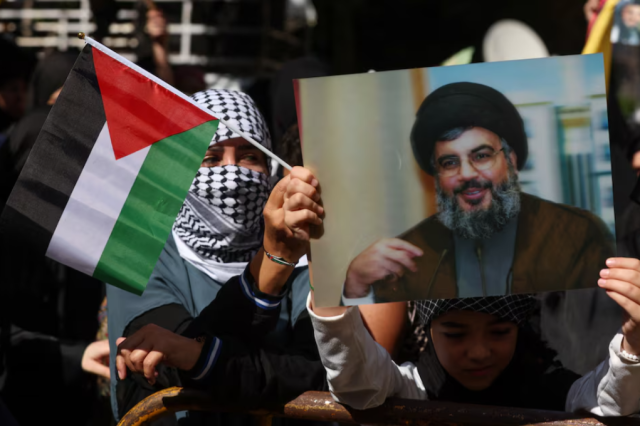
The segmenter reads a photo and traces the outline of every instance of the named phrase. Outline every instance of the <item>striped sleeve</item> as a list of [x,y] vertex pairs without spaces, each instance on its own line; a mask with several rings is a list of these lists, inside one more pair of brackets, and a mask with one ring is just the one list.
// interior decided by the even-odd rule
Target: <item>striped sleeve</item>
[[277,309],[280,305],[282,300],[285,296],[287,290],[286,285],[280,295],[275,296],[264,293],[259,290],[252,277],[249,271],[248,265],[247,267],[240,277],[240,284],[244,295],[258,307],[265,310],[270,310]]
[[275,296],[261,292],[256,284],[247,268],[242,274],[231,278],[220,290],[214,300],[196,317],[182,334],[186,337],[193,338],[204,335],[216,336],[224,341],[225,337],[234,336],[251,341],[261,339],[275,328],[281,315],[282,300],[287,299],[290,292],[290,283],[286,284],[280,294]]
[[219,357],[222,347],[222,341],[214,336],[208,336],[205,341],[202,352],[198,360],[192,369],[188,373],[192,380],[197,381],[203,381],[210,375]]
[[232,278],[223,286],[212,303],[203,310],[189,325],[182,335],[189,338],[195,338],[199,336],[205,336],[205,342],[198,360],[191,370],[181,373],[192,385],[206,386],[211,379],[212,371],[216,369],[216,365],[224,366],[228,361],[229,354],[237,350],[230,341],[236,342],[235,347],[239,341],[241,346],[249,342],[256,344],[274,329],[280,317],[279,313],[282,300],[286,298],[290,288],[290,283],[286,283],[280,295],[275,296],[261,292],[247,267],[241,275]]

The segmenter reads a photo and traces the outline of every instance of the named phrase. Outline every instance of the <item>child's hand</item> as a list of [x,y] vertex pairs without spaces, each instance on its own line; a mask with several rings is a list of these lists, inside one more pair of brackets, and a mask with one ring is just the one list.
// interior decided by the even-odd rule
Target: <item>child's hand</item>
[[624,309],[625,315],[622,330],[624,337],[622,345],[622,349],[632,354],[640,356],[640,260],[632,258],[609,258],[606,263],[609,269],[603,269],[600,274],[601,278],[598,282],[599,286],[605,289],[608,295]]
[[142,373],[152,386],[155,382],[157,375],[156,367],[161,363],[183,370],[188,371],[194,367],[201,353],[203,344],[191,339],[181,336],[154,324],[150,324],[143,327],[127,339],[122,337],[117,340],[118,348],[116,358],[116,367],[119,377],[122,381],[126,376],[127,368],[134,373]]
[[109,352],[109,344],[108,340],[99,340],[88,345],[83,354],[81,365],[83,370],[90,373],[110,379],[110,371],[108,366]]

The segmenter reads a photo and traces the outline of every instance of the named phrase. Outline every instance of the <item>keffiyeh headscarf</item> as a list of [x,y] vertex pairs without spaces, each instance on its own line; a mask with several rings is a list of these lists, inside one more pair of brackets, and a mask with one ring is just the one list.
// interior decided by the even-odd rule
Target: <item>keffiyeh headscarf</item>
[[[216,117],[220,118],[236,127],[267,148],[271,150],[271,138],[265,120],[252,99],[247,94],[236,91],[221,89],[211,89],[196,93],[191,97],[198,103],[204,106],[215,113]],[[228,128],[220,121],[217,130],[211,142],[210,146],[223,141],[241,136]]]
[[504,296],[451,299],[421,300],[416,302],[416,309],[421,323],[426,325],[430,324],[433,319],[450,311],[456,311],[463,310],[486,313],[512,322],[518,325],[527,320],[535,306],[535,299],[533,295],[510,295]]
[[[176,241],[182,257],[216,280],[224,282],[231,276],[239,274],[261,246],[263,230],[262,213],[271,189],[267,175],[235,165],[202,167],[198,171],[173,228],[174,235],[181,241]],[[193,98],[218,116],[247,134],[267,148],[271,148],[271,139],[263,117],[250,97],[244,93],[228,90],[212,89],[194,94]],[[240,136],[220,122],[210,146]]]

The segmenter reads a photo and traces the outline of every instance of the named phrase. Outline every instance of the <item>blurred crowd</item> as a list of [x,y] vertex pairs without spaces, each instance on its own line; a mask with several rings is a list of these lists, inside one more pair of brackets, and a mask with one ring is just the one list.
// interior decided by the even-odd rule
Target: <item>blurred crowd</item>
[[[115,425],[112,378],[113,366],[109,366],[108,298],[105,284],[49,259],[32,257],[28,244],[20,241],[0,241],[0,424],[11,426],[36,425],[62,421],[69,425]],[[0,211],[6,202],[25,162],[78,54],[76,50],[64,52],[47,49],[38,60],[32,52],[19,47],[11,38],[0,35]],[[306,53],[303,57],[292,58],[270,77],[267,90],[258,91],[255,87],[242,88],[248,93],[257,92],[254,101],[266,117],[273,150],[292,166],[303,165],[292,79],[323,76],[368,69],[354,69],[355,58],[340,56],[345,51],[333,46],[330,50],[325,44],[324,54]],[[569,298],[556,296],[546,300],[542,309],[552,320],[551,329],[563,322],[584,344],[563,348],[560,355],[563,360],[574,359],[573,368],[581,373],[593,368],[595,360],[604,355],[612,332],[619,327],[620,308],[604,297]],[[640,167],[640,145],[636,136],[618,119],[615,102],[609,102],[609,112],[617,220],[616,227],[619,253],[631,257],[639,257],[640,206],[630,199]],[[151,55],[140,59],[139,65],[188,95],[210,89],[205,80],[205,68],[197,66],[172,66],[169,61],[167,21],[160,9],[151,8],[145,12],[143,39]],[[413,360],[424,347],[425,331],[416,323],[412,306],[395,306],[381,309],[400,310],[407,320],[396,324],[369,324],[376,340],[390,352],[398,362]],[[450,55],[472,43],[450,34],[428,61],[420,61],[416,50],[397,62],[396,68],[436,65]],[[339,20],[362,7],[358,1],[351,1],[339,6],[316,2],[320,17],[318,31],[324,41],[337,39],[326,36],[332,29],[322,18]],[[469,2],[466,13],[437,4],[445,20],[461,22],[459,28],[472,26],[474,11],[481,2]],[[581,30],[599,12],[603,2],[590,0],[584,6],[585,21],[580,22]],[[139,392],[136,397],[117,395],[119,400],[131,405],[158,387],[151,387]],[[375,38],[358,54],[371,57],[384,56],[384,51],[375,51]],[[569,41],[553,39],[557,53],[581,53],[570,49]],[[335,31],[348,43],[353,42],[344,26],[336,24]],[[361,66],[385,66],[380,58],[360,61]],[[357,22],[359,29],[370,26],[365,14]],[[286,174],[281,168],[271,173],[274,181]],[[603,334],[604,338],[590,344],[592,334]],[[484,23],[476,31],[480,35],[489,25]],[[475,53],[474,62],[482,61],[481,53]],[[615,78],[610,93],[617,94]],[[554,336],[559,340],[565,338],[559,330]],[[547,12],[552,13],[559,5],[551,5]],[[572,21],[561,23],[569,27],[576,23]],[[549,34],[555,27],[540,30]],[[532,15],[545,15],[532,9]],[[503,2],[493,6],[499,10]],[[481,45],[481,36],[474,42]]]
[[[109,354],[105,284],[49,259],[31,257],[28,244],[4,240],[2,244],[2,257],[0,279],[1,354],[0,371],[0,423],[4,426],[45,424],[54,419],[63,419],[68,425],[115,425],[109,398]],[[0,34],[0,179],[0,212],[4,206],[46,119],[76,59],[79,52],[45,49],[39,61],[31,51],[21,48],[10,38]],[[275,148],[290,165],[301,165],[302,161],[291,82],[292,78],[328,75],[328,66],[312,56],[290,61],[273,79],[269,91],[270,104],[264,106],[273,110],[273,133],[280,142]],[[137,64],[188,95],[207,89],[204,67],[196,66],[171,66],[169,62],[167,21],[161,10],[154,7],[147,10],[141,40],[149,54],[140,58]]]

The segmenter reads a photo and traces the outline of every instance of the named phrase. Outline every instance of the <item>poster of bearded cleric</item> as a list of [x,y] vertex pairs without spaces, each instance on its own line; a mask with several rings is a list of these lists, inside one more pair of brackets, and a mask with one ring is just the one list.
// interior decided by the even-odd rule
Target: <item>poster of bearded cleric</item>
[[489,296],[595,287],[606,259],[615,254],[613,199],[603,58],[598,54],[417,69],[296,80],[304,163],[319,179],[326,214],[323,237],[311,242],[311,272],[317,306],[349,305],[427,299]]

